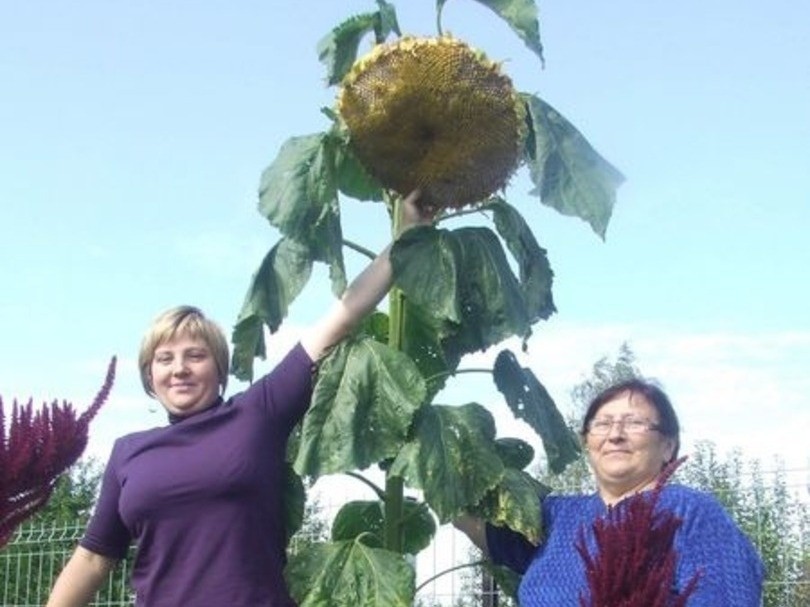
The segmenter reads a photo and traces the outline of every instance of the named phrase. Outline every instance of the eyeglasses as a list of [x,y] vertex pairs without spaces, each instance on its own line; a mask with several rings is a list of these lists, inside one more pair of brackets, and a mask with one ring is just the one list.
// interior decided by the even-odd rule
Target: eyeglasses
[[649,431],[660,431],[660,426],[654,423],[644,419],[631,417],[622,417],[617,419],[609,418],[600,418],[591,420],[587,427],[589,433],[596,436],[600,436],[609,434],[614,424],[619,424],[620,428],[629,434],[640,434]]

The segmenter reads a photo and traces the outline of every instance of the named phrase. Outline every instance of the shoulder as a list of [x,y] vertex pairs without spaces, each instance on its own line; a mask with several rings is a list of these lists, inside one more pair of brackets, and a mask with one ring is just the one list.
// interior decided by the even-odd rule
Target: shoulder
[[[250,392],[253,387],[275,383],[293,381],[300,376],[310,376],[315,368],[315,363],[304,348],[300,341],[288,351],[270,371],[263,376],[244,392]],[[244,393],[235,396],[238,398]]]
[[717,498],[711,493],[684,485],[676,483],[672,483],[665,486],[661,494],[661,505],[665,507],[679,512],[692,511],[724,511],[723,507]]
[[712,493],[677,484],[672,484],[665,487],[661,497],[660,508],[671,511],[683,521],[683,528],[685,532],[692,534],[712,536],[733,533],[739,532],[739,527],[725,506]]

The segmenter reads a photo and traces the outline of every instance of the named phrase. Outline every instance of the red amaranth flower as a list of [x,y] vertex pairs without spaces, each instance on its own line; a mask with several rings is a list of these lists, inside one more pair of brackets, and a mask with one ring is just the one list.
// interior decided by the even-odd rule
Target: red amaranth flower
[[607,515],[593,523],[597,549],[596,554],[589,553],[583,532],[576,547],[585,564],[589,596],[584,593],[580,596],[579,607],[685,607],[698,582],[699,573],[694,575],[679,594],[675,589],[675,573],[678,555],[674,548],[674,535],[683,522],[672,512],[665,510],[656,511],[663,487],[675,470],[686,458],[681,458],[668,466],[661,475],[654,490],[629,497],[618,507],[609,507]]
[[31,399],[25,406],[14,400],[7,432],[2,398],[0,398],[0,548],[7,543],[16,527],[46,504],[59,477],[79,459],[87,445],[89,424],[109,395],[115,377],[116,357],[111,358],[104,382],[89,408],[78,417],[71,403],[64,401],[60,404],[56,401],[34,412]]

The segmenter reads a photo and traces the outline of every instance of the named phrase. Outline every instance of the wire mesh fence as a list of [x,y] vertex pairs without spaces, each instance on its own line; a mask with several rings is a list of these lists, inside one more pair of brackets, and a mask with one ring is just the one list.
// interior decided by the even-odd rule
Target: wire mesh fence
[[[752,510],[741,505],[728,507],[736,518],[744,517],[751,520],[740,521],[764,556],[767,571],[765,607],[810,607],[810,540],[808,487],[792,482],[787,485],[790,494],[801,498],[780,503],[779,498],[763,500],[761,496],[749,496],[755,505],[761,500],[761,508]],[[50,589],[60,570],[75,548],[84,530],[83,524],[58,527],[27,524],[19,529],[12,540],[0,553],[0,607],[40,607],[45,604]],[[440,529],[432,545],[416,558],[417,584],[421,585],[415,604],[419,607],[504,607],[511,604],[491,586],[491,581],[479,570],[458,566],[476,560],[477,556],[465,536],[446,525]],[[96,607],[129,607],[134,600],[129,585],[131,554],[112,573],[92,604]],[[798,515],[786,519],[794,522],[789,529],[773,528],[779,521],[779,508],[799,509]],[[337,508],[326,504],[321,507],[320,515],[330,520]],[[807,478],[810,471],[804,470],[798,476]]]

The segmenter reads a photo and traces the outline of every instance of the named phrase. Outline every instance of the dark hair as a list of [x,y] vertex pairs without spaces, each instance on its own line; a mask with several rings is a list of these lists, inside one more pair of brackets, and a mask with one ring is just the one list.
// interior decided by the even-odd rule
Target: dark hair
[[659,385],[653,381],[639,378],[632,378],[613,385],[600,392],[590,403],[583,419],[580,432],[583,437],[587,434],[588,426],[600,408],[605,404],[624,394],[641,395],[656,411],[659,418],[657,429],[663,436],[674,440],[675,446],[672,459],[677,459],[680,443],[680,427],[677,415],[669,398]]

